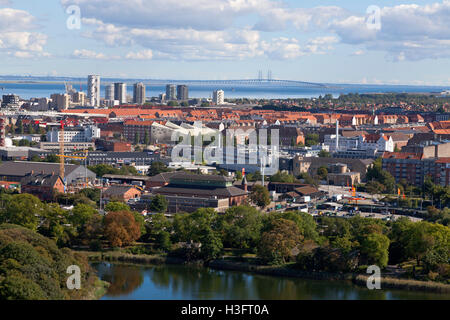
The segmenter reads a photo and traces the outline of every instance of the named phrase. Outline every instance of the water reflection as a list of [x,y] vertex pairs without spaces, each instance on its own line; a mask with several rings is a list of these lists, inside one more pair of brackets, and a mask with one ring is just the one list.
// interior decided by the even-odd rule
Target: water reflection
[[378,300],[393,299],[450,299],[450,295],[444,295],[416,292],[392,290],[370,290],[355,285],[350,282],[338,281],[310,280],[291,278],[274,277],[230,271],[218,271],[204,268],[175,265],[143,266],[120,264],[99,263],[93,265],[98,271],[100,278],[112,284],[103,299],[141,299],[158,300],[225,299],[245,300],[252,299],[283,300],[332,300],[374,299]]

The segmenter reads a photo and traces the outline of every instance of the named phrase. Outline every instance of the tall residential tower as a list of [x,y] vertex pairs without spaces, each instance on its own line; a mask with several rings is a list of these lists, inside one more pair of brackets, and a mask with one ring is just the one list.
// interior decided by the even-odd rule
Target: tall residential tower
[[90,105],[91,106],[95,107],[99,107],[100,105],[100,76],[96,75],[89,75],[88,78],[88,101]]
[[145,103],[146,99],[146,89],[145,85],[142,82],[134,84],[133,97],[133,103],[140,105],[142,105]]
[[127,102],[127,87],[126,83],[114,83],[114,100],[118,100],[119,102],[119,104],[126,104]]

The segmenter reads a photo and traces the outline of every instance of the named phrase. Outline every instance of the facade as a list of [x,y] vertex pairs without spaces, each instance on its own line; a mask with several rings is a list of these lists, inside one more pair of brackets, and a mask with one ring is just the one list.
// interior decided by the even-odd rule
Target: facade
[[57,193],[64,193],[65,190],[64,183],[60,176],[54,173],[53,172],[49,174],[43,173],[34,173],[33,171],[28,174],[20,181],[21,189],[21,193],[28,193],[33,195],[37,197],[43,201],[53,201]]
[[[95,150],[95,143],[93,142],[65,142],[64,145],[64,151],[66,152],[70,152],[82,150],[86,150],[90,149]],[[39,148],[43,150],[54,151],[59,151],[60,147],[60,146],[59,142],[40,142],[39,144]]]
[[177,100],[184,101],[189,99],[189,97],[188,86],[184,85],[178,85],[177,88]]
[[114,83],[114,100],[118,100],[120,105],[128,103],[127,102],[127,87],[126,83]]
[[429,176],[435,184],[438,184],[442,186],[448,186],[450,181],[450,158],[425,158],[423,154],[415,153],[394,152],[390,153],[384,153],[382,160],[382,169],[387,171],[394,177],[396,181],[405,180],[416,186],[422,186],[426,177]]
[[217,105],[223,105],[225,101],[224,98],[224,91],[222,90],[215,90],[213,93],[213,103]]
[[357,159],[335,158],[326,158],[306,157],[296,156],[293,160],[293,175],[298,176],[302,173],[307,173],[311,175],[316,175],[319,168],[323,166],[327,167],[340,163],[346,164],[351,172],[358,172],[362,180],[366,178],[365,177],[367,170],[372,164],[374,160],[372,159]]
[[0,118],[0,147],[4,147],[6,143],[5,138],[6,140],[6,122],[4,118]]
[[[66,128],[64,131],[64,142],[70,142],[68,143],[77,142],[92,142],[92,140],[100,138],[100,129],[95,126],[88,126],[84,127]],[[47,133],[47,142],[60,142],[60,131],[57,129],[53,129]]]
[[172,84],[168,84],[167,86],[166,84],[166,100],[168,101],[172,100],[176,100],[177,98],[177,91],[176,93],[177,88],[176,86]]
[[89,75],[88,78],[88,102],[90,106],[95,107],[99,107],[100,105],[100,76],[96,75]]
[[393,152],[395,147],[392,137],[381,134],[382,135],[374,134],[368,134],[356,136],[348,137],[344,137],[340,135],[325,135],[324,140],[324,145],[329,147],[330,152],[342,152],[354,150],[360,150],[369,154],[374,154],[378,152]]
[[66,110],[69,108],[70,104],[71,98],[69,94],[52,94],[50,97],[52,101],[52,106],[54,109],[61,110]]
[[85,106],[86,104],[86,94],[83,92],[75,92],[71,95],[72,103],[73,103],[79,106]]
[[114,84],[108,84],[105,88],[105,100],[114,100],[115,98],[115,88]]
[[6,95],[3,95],[2,98],[2,102],[1,107],[3,108],[13,106],[18,106],[20,101],[20,99],[18,95],[10,94]]
[[144,142],[146,134],[150,140],[152,128],[153,121],[143,121],[129,120],[124,123],[124,130],[123,135],[126,140],[131,143],[136,143],[136,142],[140,143]]
[[142,105],[145,103],[146,99],[146,88],[144,84],[142,83],[135,83],[133,87],[133,103],[137,104]]
[[101,139],[102,140],[97,140],[98,148],[105,151],[120,152],[130,152],[132,151],[132,147],[131,143],[120,141],[105,140]]
[[160,160],[159,155],[157,155],[152,152],[109,152],[95,151],[93,152],[89,152],[87,160],[88,165],[106,164],[116,166],[126,165],[141,166],[149,166],[152,162]]

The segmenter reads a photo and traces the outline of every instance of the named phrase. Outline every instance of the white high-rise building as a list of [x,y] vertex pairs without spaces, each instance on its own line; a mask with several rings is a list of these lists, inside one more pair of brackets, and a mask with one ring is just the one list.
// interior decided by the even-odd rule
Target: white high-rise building
[[108,84],[105,88],[105,100],[114,100],[114,84]]
[[114,83],[114,100],[118,100],[119,102],[119,104],[126,104],[127,102],[127,87],[126,83]]
[[217,90],[213,92],[213,102],[217,105],[223,105],[224,103],[224,91],[222,90]]
[[95,107],[99,107],[100,105],[100,76],[96,75],[89,75],[88,78],[88,101],[91,106]]

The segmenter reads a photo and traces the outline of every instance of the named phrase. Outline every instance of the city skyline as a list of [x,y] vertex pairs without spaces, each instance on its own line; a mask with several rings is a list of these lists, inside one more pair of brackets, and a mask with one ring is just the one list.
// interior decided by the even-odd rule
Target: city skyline
[[[254,1],[197,0],[182,4],[175,1],[163,2],[154,0],[140,1],[111,1],[106,6],[103,0],[53,0],[38,4],[32,1],[4,1],[0,2],[0,26],[4,31],[1,36],[0,56],[6,62],[1,74],[20,75],[81,77],[90,74],[99,74],[103,77],[197,80],[255,79],[260,69],[264,75],[271,69],[273,79],[336,83],[434,85],[450,86],[450,78],[446,72],[450,67],[450,32],[448,28],[450,1],[405,1],[396,1],[394,5],[387,1],[346,1],[338,6],[330,1],[322,0],[310,5],[301,5],[294,1],[281,2],[268,0]],[[367,10],[373,4],[381,9],[380,31],[367,26]],[[80,9],[80,29],[71,29],[67,25],[77,12],[72,5]]]

